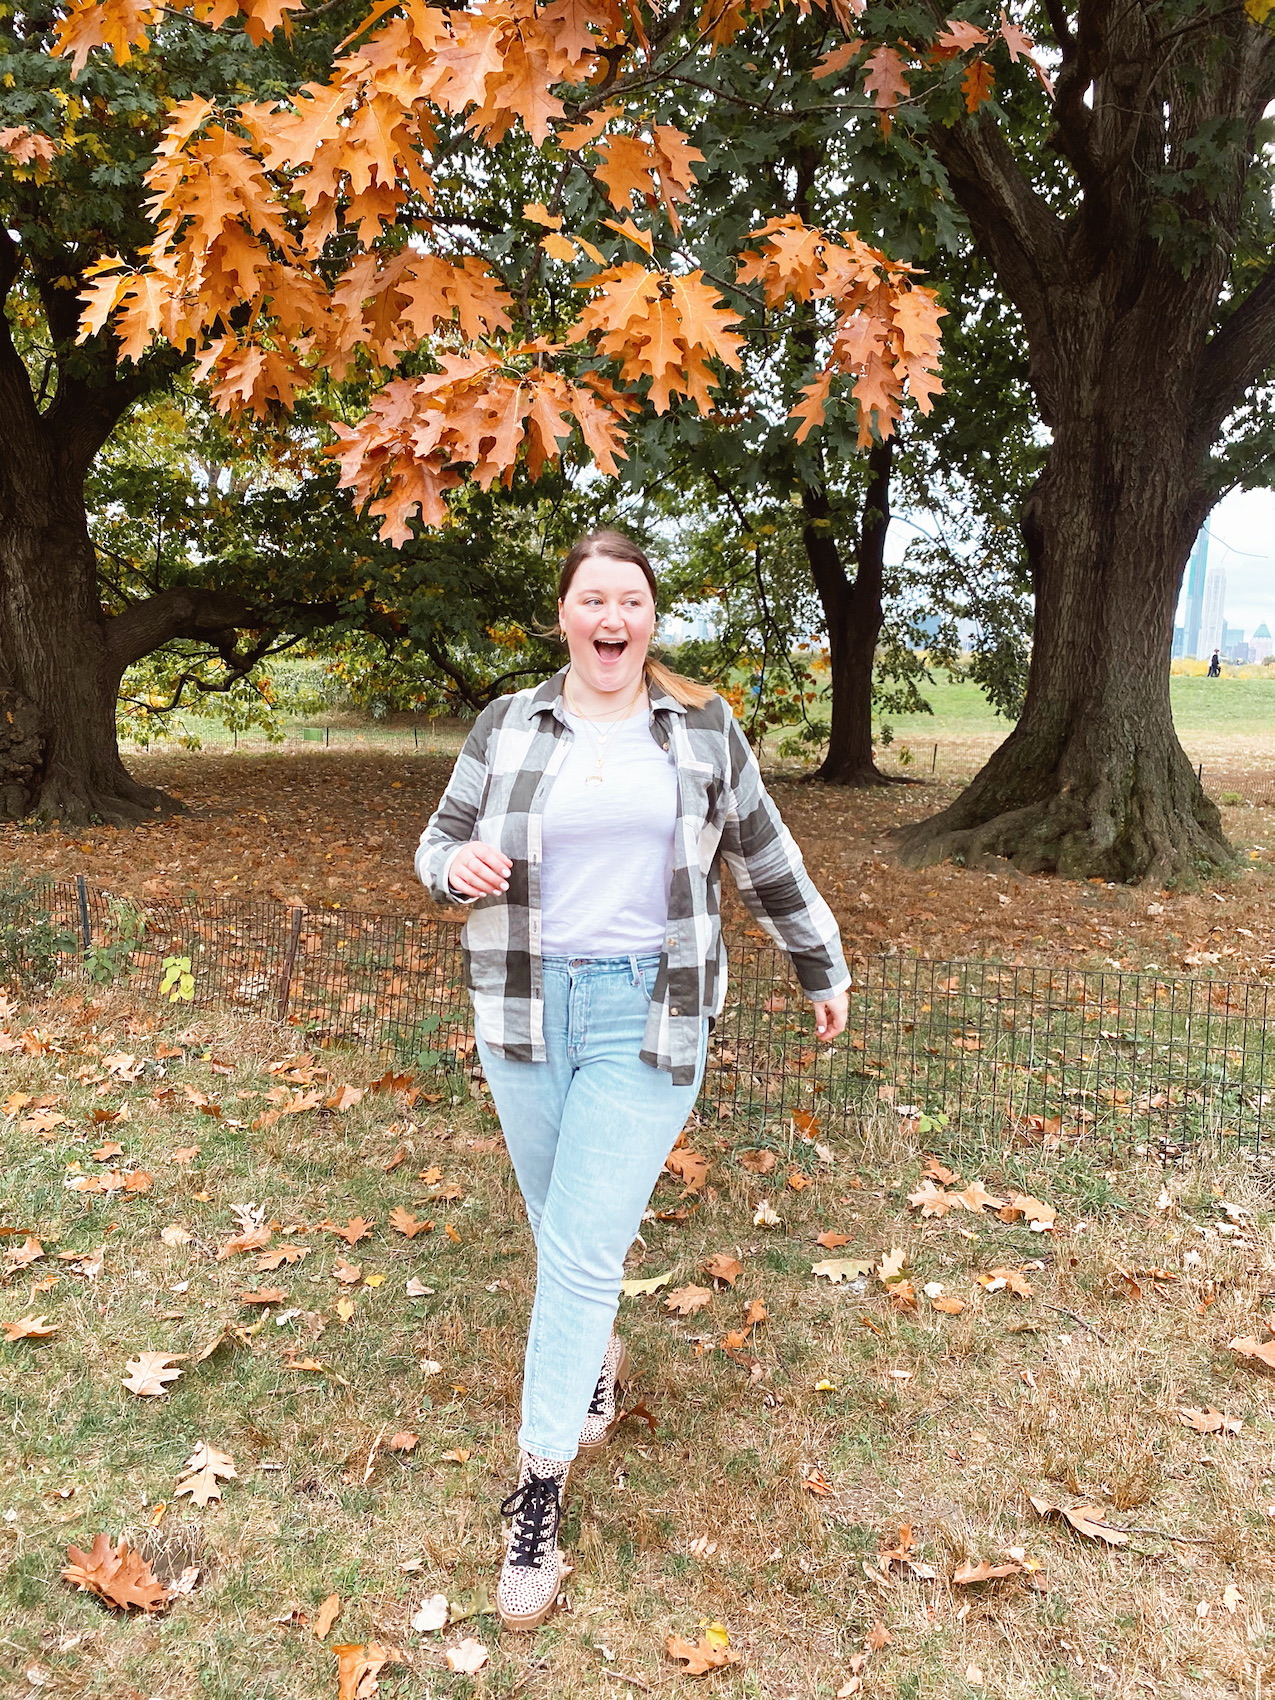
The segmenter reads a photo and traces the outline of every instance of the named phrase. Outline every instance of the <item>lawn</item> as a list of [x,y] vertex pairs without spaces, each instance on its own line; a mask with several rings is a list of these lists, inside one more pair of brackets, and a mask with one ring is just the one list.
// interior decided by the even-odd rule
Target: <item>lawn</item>
[[[641,1374],[620,1436],[572,1485],[565,1603],[534,1638],[503,1635],[488,1606],[516,1415],[519,1347],[531,1294],[530,1245],[496,1125],[481,1092],[455,1077],[385,1078],[385,1059],[351,1051],[308,1052],[303,1030],[178,1012],[138,996],[104,993],[4,1011],[3,1323],[42,1318],[52,1333],[0,1343],[5,1452],[0,1671],[12,1691],[99,1700],[336,1700],[339,1646],[380,1646],[382,1696],[596,1696],[661,1690],[804,1700],[847,1697],[1252,1696],[1273,1670],[1270,1385],[1229,1341],[1266,1339],[1275,1278],[1269,1193],[1242,1154],[1201,1148],[1191,1160],[1025,1131],[969,1146],[893,1110],[835,1136],[814,1127],[691,1126],[693,1189],[666,1175],[630,1273],[661,1286],[622,1301],[621,1323]],[[124,1615],[59,1578],[70,1545],[86,1551],[99,1533],[125,1539],[182,1592],[154,1616]],[[201,1441],[232,1458],[234,1472],[205,1507],[177,1485]],[[143,1352],[178,1354],[165,1392],[141,1396],[122,1380]],[[730,1664],[694,1683],[665,1650],[668,1636],[701,1643]],[[422,1601],[442,1594],[454,1622],[439,1632],[409,1627]],[[452,1674],[446,1656],[469,1640],[487,1653],[476,1675]],[[335,1594],[340,1616],[320,1637],[319,1606]]]

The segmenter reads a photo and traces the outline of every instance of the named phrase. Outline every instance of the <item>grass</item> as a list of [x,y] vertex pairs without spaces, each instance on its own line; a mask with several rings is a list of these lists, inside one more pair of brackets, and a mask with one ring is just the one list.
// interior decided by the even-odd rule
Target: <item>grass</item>
[[[928,1146],[893,1115],[762,1176],[746,1170],[731,1126],[691,1128],[690,1142],[712,1160],[705,1192],[690,1199],[666,1176],[655,1205],[684,1215],[646,1224],[634,1271],[690,1285],[706,1255],[730,1251],[745,1272],[683,1321],[656,1296],[623,1301],[621,1316],[656,1432],[637,1416],[574,1484],[567,1528],[569,1602],[536,1637],[503,1636],[486,1606],[498,1542],[497,1502],[511,1483],[520,1345],[534,1276],[517,1192],[482,1096],[369,1093],[346,1111],[312,1108],[254,1128],[271,1091],[369,1085],[385,1062],[356,1052],[322,1052],[289,1080],[266,1067],[296,1054],[304,1036],[268,1023],[176,1017],[113,993],[11,1013],[3,1092],[57,1097],[42,1132],[38,1105],[9,1105],[3,1222],[38,1234],[45,1255],[23,1267],[9,1254],[0,1320],[45,1313],[59,1333],[0,1345],[0,1397],[7,1441],[1,1462],[0,1691],[121,1700],[319,1700],[338,1691],[331,1644],[381,1639],[403,1654],[379,1676],[383,1696],[588,1696],[689,1689],[662,1644],[720,1621],[743,1662],[698,1686],[768,1700],[820,1700],[854,1690],[854,1661],[875,1624],[889,1633],[861,1676],[869,1696],[1246,1696],[1273,1667],[1269,1391],[1225,1349],[1233,1335],[1260,1335],[1273,1284],[1271,1203],[1250,1165],[1205,1149],[1180,1169],[1074,1146],[939,1148],[945,1160],[998,1191],[1021,1187],[1059,1208],[1053,1235],[959,1210],[925,1221],[907,1207]],[[99,1530],[143,1546],[169,1574],[196,1563],[201,1580],[161,1618],[127,1620],[58,1580],[68,1543],[86,1548]],[[902,1307],[876,1277],[833,1286],[810,1273],[823,1257],[879,1257],[902,1247],[917,1308]],[[219,1348],[153,1400],[123,1390],[124,1363],[140,1351],[195,1352],[229,1329]],[[238,1475],[205,1511],[173,1496],[178,1473],[201,1438],[233,1455]],[[297,1265],[255,1275],[256,1251],[217,1257],[249,1203],[274,1225],[272,1244],[310,1247]],[[1101,1505],[1129,1542],[1112,1549],[1032,1510],[1028,1496]],[[962,1588],[949,1578],[965,1558],[1000,1560],[1011,1549],[1045,1568],[1043,1590],[1017,1576]],[[475,1613],[439,1635],[411,1632],[409,1614],[435,1591]],[[138,1196],[71,1191],[65,1181],[111,1168],[154,1175]],[[1180,1425],[1177,1407],[1215,1407],[1244,1420],[1239,1435],[1207,1438]],[[336,1593],[344,1603],[327,1645],[287,1617]],[[443,1650],[472,1635],[491,1655],[474,1678],[448,1672]],[[933,1581],[879,1561],[908,1524]],[[973,1277],[1002,1266],[1026,1271],[1031,1297],[988,1292]],[[734,1352],[720,1344],[758,1297],[770,1317]],[[237,1298],[251,1284],[283,1287],[288,1299],[265,1316]],[[386,1225],[399,1204],[437,1225],[409,1242]],[[101,1276],[88,1281],[57,1253],[107,1248]],[[317,1224],[360,1215],[375,1225],[353,1246]],[[943,1315],[922,1290],[933,1281],[966,1304]],[[391,1453],[383,1442],[403,1428],[420,1434],[414,1451]],[[753,1225],[763,1195],[782,1218],[774,1230]],[[145,1064],[135,1081],[119,1076],[121,1053]],[[353,1283],[337,1281],[338,1256],[361,1267]],[[842,1249],[814,1244],[829,1228],[849,1236]],[[169,1246],[160,1231],[176,1224],[193,1238]],[[1248,1209],[1232,1228],[1218,1202]]]

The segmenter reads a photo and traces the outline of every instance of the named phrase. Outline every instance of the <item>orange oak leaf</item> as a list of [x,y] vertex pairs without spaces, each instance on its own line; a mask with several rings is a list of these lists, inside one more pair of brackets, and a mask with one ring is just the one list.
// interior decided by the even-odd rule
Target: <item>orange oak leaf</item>
[[67,1550],[68,1562],[61,1572],[62,1578],[82,1591],[91,1592],[120,1611],[135,1608],[146,1613],[162,1611],[171,1599],[170,1590],[156,1579],[149,1563],[122,1538],[114,1548],[105,1533],[98,1533],[88,1553],[71,1545]]

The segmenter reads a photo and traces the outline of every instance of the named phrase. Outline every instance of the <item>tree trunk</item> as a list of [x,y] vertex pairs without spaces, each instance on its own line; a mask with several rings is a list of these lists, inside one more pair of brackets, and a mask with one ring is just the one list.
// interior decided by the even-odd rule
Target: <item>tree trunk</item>
[[[1034,579],[1036,624],[1025,709],[1012,735],[947,810],[900,833],[902,860],[915,867],[943,859],[1005,858],[1025,869],[1116,880],[1187,884],[1233,861],[1216,808],[1205,796],[1175,734],[1168,691],[1172,623],[1182,572],[1197,531],[1222,486],[1223,471],[1211,460],[1225,421],[1275,361],[1275,266],[1269,262],[1243,298],[1232,269],[1268,103],[1275,92],[1275,39],[1238,8],[1218,8],[1208,27],[1166,27],[1160,8],[1140,1],[1115,9],[1081,0],[1076,27],[1064,8],[1045,9],[1061,55],[1048,147],[1073,173],[1066,193],[988,108],[934,132],[934,145],[977,244],[1022,319],[1034,392],[1053,439],[1044,472],[1024,507],[1023,528]],[[1206,138],[1214,138],[1207,174],[1191,166]]]
[[1140,351],[1134,346],[1112,363],[1102,387],[1080,382],[1068,387],[1069,417],[1054,420],[1055,437],[1045,470],[1027,502],[1023,523],[1037,600],[1037,626],[1023,716],[980,773],[945,811],[900,833],[901,859],[912,867],[950,858],[975,866],[1003,857],[1025,871],[1154,883],[1188,882],[1233,860],[1215,805],[1205,796],[1175,733],[1170,706],[1168,658],[1179,585],[1186,558],[1208,506],[1181,413],[1133,381]]
[[853,787],[881,786],[892,782],[874,763],[872,731],[873,676],[876,647],[883,622],[884,545],[890,517],[889,499],[893,438],[874,444],[869,454],[870,479],[865,492],[853,581],[848,576],[830,525],[831,506],[824,488],[802,490],[806,519],[803,538],[828,632],[832,708],[828,752],[813,777],[827,783]]
[[122,668],[108,641],[109,625],[98,603],[95,560],[81,491],[52,476],[47,459],[35,446],[20,469],[10,466],[10,482],[22,489],[21,512],[0,513],[0,678],[11,719],[9,736],[0,742],[0,817],[12,819],[30,815],[67,825],[91,823],[132,824],[179,807],[163,793],[135,782],[120,761],[116,736],[116,699]]

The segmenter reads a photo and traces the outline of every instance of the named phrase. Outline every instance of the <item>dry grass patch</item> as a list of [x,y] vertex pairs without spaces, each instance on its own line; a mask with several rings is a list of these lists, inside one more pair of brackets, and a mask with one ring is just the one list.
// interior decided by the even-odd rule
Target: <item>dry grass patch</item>
[[[0,1342],[4,1434],[0,1669],[16,1693],[209,1700],[317,1700],[337,1694],[336,1644],[380,1645],[393,1656],[376,1675],[382,1696],[600,1696],[701,1686],[771,1700],[827,1696],[1249,1696],[1271,1669],[1272,1386],[1226,1347],[1235,1336],[1266,1338],[1275,1296],[1270,1197],[1258,1166],[1212,1151],[1177,1169],[1090,1151],[964,1146],[957,1131],[935,1153],[964,1181],[1033,1195],[1058,1211],[1052,1233],[959,1206],[928,1219],[907,1205],[930,1152],[892,1115],[822,1148],[793,1128],[691,1127],[689,1141],[711,1164],[698,1192],[666,1175],[632,1258],[634,1276],[671,1275],[662,1290],[622,1302],[641,1404],[605,1455],[578,1473],[569,1504],[567,1603],[536,1637],[503,1636],[488,1606],[499,1539],[498,1501],[511,1483],[522,1336],[531,1294],[530,1244],[492,1113],[460,1083],[418,1079],[416,1096],[368,1091],[346,1109],[315,1107],[263,1122],[274,1090],[368,1088],[386,1061],[352,1052],[304,1053],[304,1035],[268,1024],[172,1017],[113,996],[10,1012],[0,1102],[6,1114],[0,1323],[44,1315],[55,1334]],[[87,1550],[98,1532],[130,1541],[164,1582],[199,1576],[161,1615],[130,1618],[60,1580],[68,1544]],[[201,1440],[232,1457],[236,1473],[205,1506],[175,1490]],[[125,1365],[145,1352],[184,1354],[166,1393],[143,1398],[122,1387]],[[694,1679],[666,1656],[666,1637],[722,1647],[740,1661]],[[457,1620],[444,1631],[413,1631],[409,1619],[439,1593]],[[475,1675],[452,1673],[446,1655],[471,1638],[489,1655]],[[664,1302],[672,1288],[710,1287],[709,1303],[683,1317]],[[834,1284],[810,1267],[832,1257],[870,1265]],[[409,1240],[388,1225],[399,1206],[436,1226]],[[1239,1419],[1239,1432],[1199,1432],[1182,1410]],[[738,1160],[762,1144],[777,1153],[774,1171],[758,1175]],[[720,1252],[742,1265],[732,1287],[703,1272]],[[311,1625],[333,1593],[341,1613],[322,1642]],[[981,1563],[1007,1573],[979,1583],[953,1579]],[[111,1173],[106,1193],[67,1185]],[[1090,1506],[1086,1535],[1061,1514]],[[285,1246],[305,1253],[258,1269]]]

